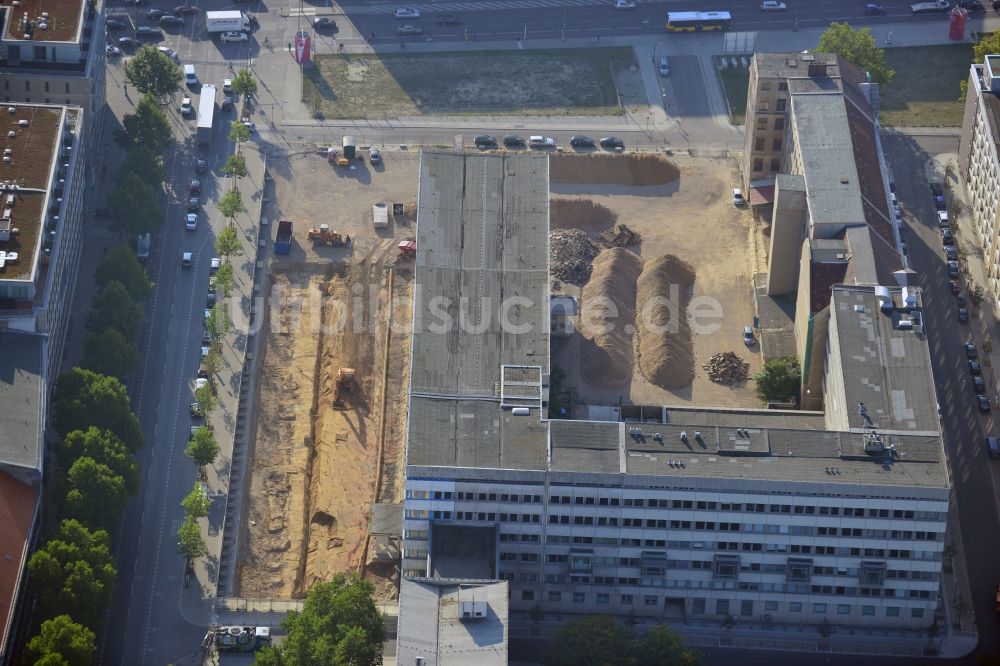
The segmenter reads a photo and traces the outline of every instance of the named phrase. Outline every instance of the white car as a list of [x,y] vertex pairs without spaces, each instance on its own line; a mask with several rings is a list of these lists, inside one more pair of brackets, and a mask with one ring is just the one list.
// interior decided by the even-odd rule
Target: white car
[[233,92],[232,85],[232,79],[224,79],[223,83],[222,88],[223,93],[227,94],[231,94]]
[[614,5],[614,10],[628,10],[636,8],[636,3],[631,0],[615,0]]
[[780,11],[785,11],[787,8],[786,3],[775,0],[762,0],[760,7],[761,11],[767,12]]
[[190,213],[186,215],[185,229],[190,230],[196,230],[198,221],[198,215],[195,213]]
[[187,116],[193,114],[193,109],[190,97],[182,97],[181,110],[182,115]]
[[225,43],[232,42],[240,42],[249,40],[246,32],[230,31],[221,33],[220,38],[221,42]]
[[734,206],[739,207],[743,206],[745,204],[745,200],[743,195],[741,189],[737,188],[732,188],[732,202]]
[[106,44],[106,56],[111,57],[117,57],[121,55],[121,51],[119,48],[109,44]]
[[217,273],[221,265],[221,260],[217,257],[212,257],[210,260],[210,273],[212,274]]
[[206,346],[202,346],[200,349],[200,354],[201,358],[205,358],[208,355],[210,351],[210,347]]
[[173,60],[179,62],[179,57],[177,53],[173,50],[167,47],[161,46],[157,47],[159,51]]
[[415,19],[420,18],[420,13],[418,9],[406,7],[401,7],[403,8],[398,8],[395,12],[395,18],[400,19]]
[[550,149],[556,147],[556,143],[553,138],[536,135],[529,136],[528,143],[529,147],[541,149]]
[[244,119],[240,121],[251,133],[255,132],[256,126],[254,122],[248,119]]
[[209,385],[209,380],[206,378],[197,378],[195,385],[196,390],[204,387]]

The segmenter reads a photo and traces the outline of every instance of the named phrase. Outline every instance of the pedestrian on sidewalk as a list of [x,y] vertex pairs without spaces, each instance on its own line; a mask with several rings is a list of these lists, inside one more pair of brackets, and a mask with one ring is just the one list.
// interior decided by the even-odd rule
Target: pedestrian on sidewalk
[[229,61],[228,64],[228,68],[231,72],[234,71],[232,61]]
[[287,48],[290,53],[291,51],[291,45],[290,41],[287,45]]

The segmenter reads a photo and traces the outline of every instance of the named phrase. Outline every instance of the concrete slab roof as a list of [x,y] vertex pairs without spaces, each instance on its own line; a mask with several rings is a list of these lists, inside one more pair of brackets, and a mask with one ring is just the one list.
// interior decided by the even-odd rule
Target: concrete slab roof
[[43,338],[39,336],[10,333],[0,334],[0,463],[40,471],[42,467],[42,414],[44,387],[42,378],[43,356]]
[[0,654],[7,654],[10,625],[13,612],[13,605],[16,600],[29,550],[29,543],[38,500],[38,490],[20,481],[0,470],[0,556],[0,628]]

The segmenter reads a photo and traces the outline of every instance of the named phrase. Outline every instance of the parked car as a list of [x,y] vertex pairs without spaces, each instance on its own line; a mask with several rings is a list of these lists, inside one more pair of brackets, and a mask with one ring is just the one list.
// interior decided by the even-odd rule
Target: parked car
[[196,401],[190,402],[190,413],[192,417],[199,418],[203,416],[200,404]]
[[450,14],[447,14],[440,16],[436,19],[437,25],[442,26],[447,26],[462,25],[463,21],[459,16]]
[[526,146],[526,141],[522,136],[511,134],[503,136],[503,144],[506,148],[510,148],[514,149],[523,148]]
[[125,23],[116,19],[107,19],[105,24],[108,31],[118,31],[123,30],[127,27]]
[[732,202],[735,207],[740,207],[746,204],[745,199],[740,188],[732,188]]
[[787,10],[787,5],[783,2],[776,0],[762,0],[760,7],[761,11],[768,12],[783,11]]
[[220,34],[220,40],[222,43],[237,42],[248,41],[248,33],[236,31],[227,31]]
[[481,150],[494,149],[498,147],[498,143],[495,137],[487,135],[477,135],[474,139],[474,143],[477,148]]
[[961,0],[958,2],[958,6],[969,11],[985,11],[984,5],[978,0]]
[[743,339],[745,346],[749,347],[753,346],[756,342],[752,327],[746,325],[743,329]]
[[947,271],[949,278],[957,278],[959,274],[959,266],[957,260],[948,260],[947,263]]
[[949,263],[957,262],[958,257],[956,248],[952,245],[945,245],[944,248],[946,259]]
[[571,147],[578,148],[593,148],[595,144],[594,140],[589,137],[581,135],[576,135],[571,137],[570,142]]
[[165,11],[161,9],[154,9],[146,10],[145,15],[148,20],[156,21],[165,15]]
[[192,98],[184,96],[182,99],[180,110],[181,110],[182,115],[187,116],[193,114],[193,109],[191,99]]
[[599,142],[599,145],[603,148],[609,150],[624,150],[624,141],[617,137],[610,136],[602,138]]
[[958,307],[957,312],[958,319],[960,323],[964,323],[968,322],[969,317],[967,308],[963,307]]
[[200,180],[196,179],[192,179],[189,183],[189,194],[193,195],[195,194],[199,194],[202,192],[202,188]]
[[959,294],[961,290],[961,283],[957,280],[954,279],[949,281],[950,289],[953,295]]
[[207,160],[199,158],[196,161],[195,169],[196,173],[201,174],[206,172],[208,165]]
[[121,51],[119,48],[109,44],[106,44],[106,57],[117,57],[121,55]]
[[182,267],[187,268],[192,265],[192,256],[193,258],[192,252],[182,252],[181,259],[181,263]]
[[222,92],[228,94],[232,94],[233,90],[232,85],[232,79],[224,79],[222,86]]
[[668,58],[665,56],[660,56],[658,64],[658,70],[660,75],[665,77],[669,75],[670,71]]
[[968,360],[968,367],[971,375],[976,376],[981,375],[981,366],[979,362],[974,360]]
[[197,229],[198,217],[197,213],[189,213],[186,215],[185,226],[185,230],[193,231]]
[[132,49],[138,47],[138,41],[131,37],[122,37],[117,40],[119,46],[124,49]]
[[556,143],[553,138],[535,135],[529,137],[528,142],[529,147],[539,149],[553,149],[556,147]]
[[379,150],[375,148],[369,148],[369,163],[373,165],[382,163],[382,159]]
[[631,0],[614,0],[614,10],[630,10],[636,8],[636,3]]
[[418,9],[407,7],[402,7],[395,10],[395,18],[400,19],[417,19],[421,17],[420,13]]
[[983,380],[981,376],[973,376],[973,387],[976,394],[984,394],[986,390],[985,382]]
[[960,294],[958,294],[955,299],[958,306],[962,307],[966,306],[966,300],[964,296]]
[[401,36],[417,36],[422,35],[422,30],[420,27],[410,24],[406,24],[398,27],[397,30],[397,34]]
[[163,39],[163,32],[157,28],[146,26],[139,26],[136,30],[136,34],[140,37],[150,39]]
[[976,344],[970,341],[964,341],[964,350],[966,355],[968,359],[976,359],[978,354]]
[[865,15],[886,15],[886,10],[884,6],[879,4],[871,3],[867,3],[865,9]]
[[200,198],[197,194],[188,199],[187,206],[187,211],[191,213],[197,213],[200,208]]
[[338,31],[338,27],[335,21],[328,17],[319,17],[314,20],[313,25],[314,29],[318,31],[336,32]]
[[158,47],[158,51],[162,53],[176,62],[180,61],[179,60],[179,56],[174,50],[164,46]]
[[977,395],[977,404],[979,411],[984,412],[990,412],[990,402],[988,397],[984,395]]
[[221,262],[220,258],[216,257],[212,257],[210,260],[210,274],[215,274],[219,270],[221,266]]
[[191,14],[197,14],[201,11],[197,6],[189,5],[179,5],[174,8],[173,13],[176,15],[181,16]]
[[954,245],[955,241],[954,234],[950,228],[943,228],[941,232],[942,241],[944,245]]
[[245,127],[249,130],[250,133],[254,133],[256,130],[256,126],[254,122],[248,118],[244,118],[239,122]]

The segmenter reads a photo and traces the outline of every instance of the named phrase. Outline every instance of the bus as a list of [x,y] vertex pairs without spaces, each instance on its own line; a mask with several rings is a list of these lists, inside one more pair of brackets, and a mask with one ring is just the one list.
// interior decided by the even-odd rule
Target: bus
[[726,31],[730,28],[731,16],[729,12],[722,11],[718,12],[667,12],[666,31],[671,32],[692,32],[715,31]]

